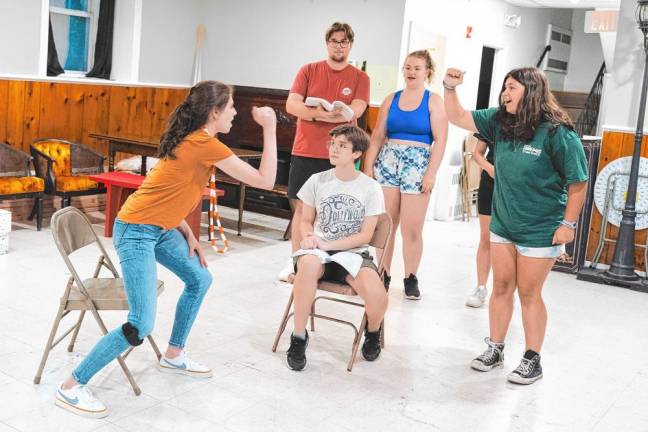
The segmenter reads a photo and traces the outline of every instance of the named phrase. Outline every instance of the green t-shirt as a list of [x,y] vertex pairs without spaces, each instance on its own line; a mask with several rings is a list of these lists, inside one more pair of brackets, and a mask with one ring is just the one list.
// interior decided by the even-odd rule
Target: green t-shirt
[[561,125],[552,131],[550,124],[546,123],[539,126],[531,142],[513,142],[502,138],[500,126],[495,119],[497,107],[473,111],[472,116],[478,131],[485,138],[493,142],[495,158],[495,183],[490,231],[519,245],[529,247],[551,247],[554,233],[563,219],[567,198],[567,184],[586,181],[588,178],[586,157],[578,135],[573,131]]

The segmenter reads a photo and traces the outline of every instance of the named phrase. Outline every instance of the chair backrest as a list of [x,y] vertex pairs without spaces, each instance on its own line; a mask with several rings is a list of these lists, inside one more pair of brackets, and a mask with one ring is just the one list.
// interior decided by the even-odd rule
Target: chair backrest
[[386,213],[382,213],[379,217],[374,233],[369,244],[373,247],[384,250],[388,242],[392,227],[392,222],[390,216]]
[[29,172],[31,156],[0,141],[0,177],[15,176],[30,176],[30,170]]
[[57,246],[62,254],[69,255],[78,250],[95,242],[102,246],[88,219],[81,211],[74,207],[69,206],[59,210],[52,215],[51,222],[51,229],[54,240]]
[[473,156],[478,143],[479,143],[479,139],[474,136],[474,134],[469,134],[464,141],[463,165],[462,168],[464,171],[464,178],[466,183],[464,187],[468,192],[479,188],[481,173],[481,168],[475,161]]
[[71,176],[71,143],[64,140],[52,139],[46,139],[44,140],[37,140],[32,145],[35,149],[44,154],[53,160],[52,169],[55,176]]

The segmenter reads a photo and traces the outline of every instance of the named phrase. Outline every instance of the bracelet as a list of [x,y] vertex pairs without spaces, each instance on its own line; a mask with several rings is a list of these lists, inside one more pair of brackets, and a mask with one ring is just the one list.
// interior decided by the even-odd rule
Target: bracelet
[[449,91],[455,91],[456,87],[457,86],[450,86],[446,84],[445,80],[443,80],[442,84],[445,89]]
[[560,223],[560,225],[562,225],[574,230],[577,228],[577,222],[571,222],[564,220],[563,219]]

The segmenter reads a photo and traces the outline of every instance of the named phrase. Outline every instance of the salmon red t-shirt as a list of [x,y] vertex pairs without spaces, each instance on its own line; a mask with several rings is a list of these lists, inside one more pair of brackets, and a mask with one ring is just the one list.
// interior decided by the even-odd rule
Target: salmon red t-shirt
[[[366,73],[350,65],[339,71],[332,69],[324,60],[302,66],[297,75],[289,92],[302,95],[305,99],[309,97],[318,97],[326,100],[331,103],[338,100],[348,105],[355,99],[362,100],[369,104],[369,78]],[[339,124],[317,121],[313,122],[306,120],[298,119],[292,151],[292,155],[323,159],[328,159],[328,151],[325,145],[330,138],[328,132]]]
[[177,228],[182,221],[201,201],[213,165],[234,154],[226,145],[203,130],[198,130],[188,135],[174,150],[175,159],[165,158],[159,161],[147,176],[141,186],[129,197],[122,207],[117,217],[126,223],[155,225],[167,229]]

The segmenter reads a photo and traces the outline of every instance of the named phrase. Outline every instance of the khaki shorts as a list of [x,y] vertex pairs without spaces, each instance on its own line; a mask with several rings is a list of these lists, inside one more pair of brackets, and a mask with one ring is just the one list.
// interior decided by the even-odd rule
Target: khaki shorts
[[[342,266],[334,262],[324,264],[324,272],[322,276],[319,280],[320,282],[324,281],[329,282],[346,283],[346,277],[349,273]],[[360,254],[363,259],[361,264],[361,268],[371,268],[378,274],[378,269],[374,262],[373,258],[369,252],[370,251],[365,251]],[[302,255],[294,258],[293,259],[295,274],[297,273],[297,265],[298,259],[306,255]],[[340,251],[329,251],[329,254],[333,254]]]

